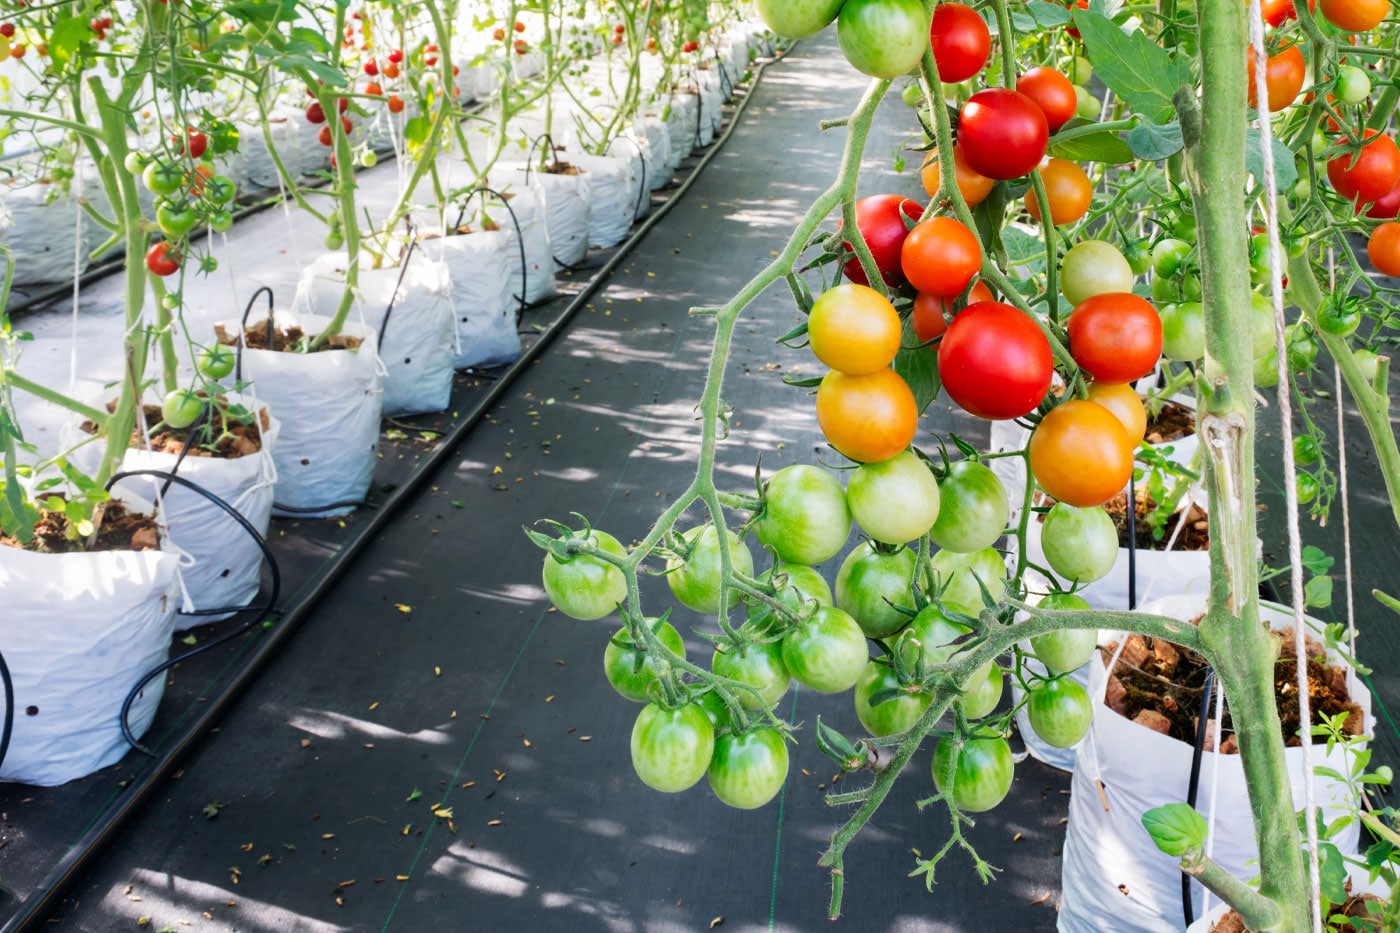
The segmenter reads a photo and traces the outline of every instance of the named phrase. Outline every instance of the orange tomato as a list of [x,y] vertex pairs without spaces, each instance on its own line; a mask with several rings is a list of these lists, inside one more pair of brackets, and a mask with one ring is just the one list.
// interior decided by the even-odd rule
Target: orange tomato
[[[965,161],[960,147],[955,143],[953,150],[955,170],[955,183],[962,197],[969,207],[974,207],[982,202],[991,192],[995,184],[995,180],[980,174],[969,167]],[[921,181],[929,197],[938,197],[941,183],[941,171],[936,150],[931,150],[926,157],[921,169]]]
[[824,377],[817,392],[816,411],[819,424],[830,445],[851,460],[864,463],[882,462],[905,450],[912,441],[916,430],[918,413],[915,399],[907,384],[893,369],[886,368],[864,375],[852,375],[833,370]]
[[1133,444],[1119,419],[1107,409],[1091,401],[1076,399],[1060,404],[1043,418],[1032,434],[1029,446],[1030,468],[1033,476],[1047,494],[1059,501],[1078,507],[1097,506],[1112,498],[1124,488],[1132,472],[1133,460]]
[[[1086,214],[1092,202],[1093,187],[1088,177],[1078,165],[1066,159],[1052,158],[1039,170],[1045,187],[1050,209],[1052,225],[1061,225],[1075,222]],[[1024,201],[1026,209],[1035,221],[1041,220],[1040,207],[1033,189],[1025,194]]]
[[1145,410],[1142,400],[1132,385],[1123,383],[1095,383],[1090,384],[1088,391],[1088,399],[1110,411],[1120,422],[1134,445],[1140,443],[1145,434],[1147,419]]
[[902,328],[899,316],[890,302],[869,286],[847,283],[829,289],[817,298],[809,314],[808,336],[813,355],[833,370],[849,374],[868,374],[889,366],[900,347]]

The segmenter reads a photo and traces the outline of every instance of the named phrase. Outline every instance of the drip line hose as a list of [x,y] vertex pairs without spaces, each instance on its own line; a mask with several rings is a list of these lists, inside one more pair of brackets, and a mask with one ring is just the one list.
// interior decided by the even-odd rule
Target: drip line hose
[[640,157],[641,165],[641,174],[639,191],[633,207],[633,214],[634,222],[640,211],[643,203],[643,198],[648,194],[647,181],[647,174],[645,153],[637,140],[627,136],[618,135],[614,140],[622,139],[632,144]]
[[467,192],[463,197],[454,229],[460,229],[471,199],[475,195],[480,194],[483,201],[483,212],[486,207],[486,195],[492,195],[504,205],[515,229],[521,274],[521,294],[513,296],[519,303],[516,322],[518,328],[528,307],[525,296],[527,291],[528,271],[528,264],[523,241],[523,229],[509,201],[501,192],[486,186],[479,186]]
[[386,310],[378,331],[378,347],[382,349],[390,318],[406,273],[409,263],[417,245],[417,238],[412,236],[411,231],[406,251],[400,258],[400,273],[393,292],[387,305]]
[[[1214,670],[1207,668],[1193,749],[1186,804],[1194,809],[1197,800],[1201,768],[1215,681]],[[1195,920],[1191,892],[1191,877],[1183,872],[1181,877],[1182,885],[1182,906],[1185,925],[1189,927]],[[1216,747],[1219,748],[1220,736],[1216,735]]]
[[14,688],[12,676],[4,655],[0,652],[0,678],[3,682],[5,709],[3,724],[3,732],[0,732],[0,766],[2,766],[8,751],[12,735],[14,720]]
[[197,655],[234,640],[261,624],[273,610],[281,591],[281,575],[275,556],[264,538],[245,517],[220,498],[192,481],[173,472],[158,470],[133,470],[116,473],[105,485],[108,491],[122,479],[138,476],[165,478],[167,483],[177,483],[204,497],[231,517],[257,544],[270,569],[270,586],[267,596],[260,602],[244,608],[256,610],[256,614],[238,628],[164,662],[142,676],[128,693],[122,704],[119,723],[123,736],[132,748],[150,757],[157,757],[157,752],[141,744],[130,727],[129,718],[131,708],[140,693],[148,683],[172,667]]
[[406,500],[428,484],[448,455],[513,382],[563,330],[636,246],[674,208],[734,132],[769,64],[782,59],[774,58],[755,67],[753,83],[736,108],[729,125],[670,196],[629,237],[555,319],[490,388],[474,411],[441,440],[436,457],[429,459],[395,491],[384,507],[370,518],[360,535],[349,540],[337,561],[322,578],[311,585],[300,602],[288,608],[282,623],[257,642],[252,659],[234,674],[224,693],[199,706],[191,724],[170,747],[160,752],[152,767],[134,777],[110,809],[94,817],[82,836],[70,846],[0,933],[18,933],[45,927],[43,920],[56,906],[63,894],[76,883],[99,850],[116,839],[136,813],[161,787],[179,763],[221,718],[307,615],[329,593],[358,555],[368,548]]
[[1129,611],[1137,609],[1136,524],[1135,518],[1136,506],[1135,484],[1133,476],[1130,472],[1127,490],[1126,517],[1128,564],[1128,607]]

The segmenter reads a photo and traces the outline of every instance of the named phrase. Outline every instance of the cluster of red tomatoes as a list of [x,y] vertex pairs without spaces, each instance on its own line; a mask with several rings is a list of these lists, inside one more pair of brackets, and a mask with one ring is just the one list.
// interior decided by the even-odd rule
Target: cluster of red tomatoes
[[[145,186],[155,197],[155,219],[165,239],[153,245],[145,256],[149,273],[163,277],[176,273],[183,263],[188,235],[198,224],[205,224],[213,232],[228,232],[234,223],[230,208],[236,194],[235,183],[228,176],[217,174],[212,163],[213,153],[205,133],[194,127],[187,127],[185,134],[171,135],[166,152],[154,157],[135,151],[128,153],[124,160],[125,167],[132,175],[141,177]],[[213,257],[204,257],[203,267],[213,269]]]
[[[516,38],[511,46],[518,55],[525,55],[529,50],[529,44],[524,38]],[[508,31],[503,27],[496,27],[492,33],[493,40],[499,42],[506,42],[508,38]],[[512,31],[517,34],[525,33],[526,27],[524,23],[518,20],[513,23]]]
[[[12,41],[17,32],[15,24],[11,22],[0,23],[0,60],[7,57],[17,60],[22,59],[27,51],[27,47],[24,43]],[[110,26],[112,21],[109,17],[102,20],[93,20],[91,26],[94,31],[98,33],[98,38],[105,38],[104,26]],[[41,43],[37,52],[42,56],[46,54],[47,48]]]

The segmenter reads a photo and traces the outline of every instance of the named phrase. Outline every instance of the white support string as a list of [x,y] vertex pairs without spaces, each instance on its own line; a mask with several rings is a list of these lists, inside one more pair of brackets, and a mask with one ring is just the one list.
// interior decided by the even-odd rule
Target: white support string
[[[1337,401],[1337,423],[1338,469],[1343,520],[1344,584],[1349,650],[1352,658],[1356,659],[1356,628],[1355,624],[1349,501],[1344,419],[1345,412],[1342,376],[1339,368],[1334,368],[1334,394]],[[1335,293],[1335,251],[1329,248],[1328,255],[1330,290]]]
[[1304,814],[1308,847],[1309,885],[1309,914],[1313,933],[1322,933],[1320,867],[1314,768],[1312,756],[1311,719],[1304,620],[1304,593],[1298,504],[1293,449],[1292,405],[1285,335],[1283,272],[1284,258],[1278,230],[1277,185],[1273,155],[1273,136],[1268,103],[1267,60],[1260,0],[1250,0],[1248,18],[1254,66],[1255,97],[1258,105],[1266,226],[1269,242],[1270,288],[1275,320],[1275,343],[1278,373],[1278,399],[1283,451],[1283,466],[1290,565],[1290,588],[1293,613],[1301,744],[1305,792]]

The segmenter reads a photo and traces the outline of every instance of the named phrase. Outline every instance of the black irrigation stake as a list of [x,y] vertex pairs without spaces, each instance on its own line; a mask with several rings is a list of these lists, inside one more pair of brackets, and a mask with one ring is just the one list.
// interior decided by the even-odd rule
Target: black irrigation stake
[[3,723],[3,732],[0,732],[0,765],[2,765],[7,754],[11,739],[14,720],[14,687],[10,670],[2,653],[0,653],[0,678],[3,682],[5,705],[5,711]]
[[254,305],[261,294],[266,293],[268,314],[266,323],[267,333],[266,337],[268,349],[273,349],[275,332],[274,321],[274,295],[272,289],[267,286],[262,286],[256,290],[250,298],[240,321],[240,332],[235,342],[236,361],[235,372],[235,381],[241,381],[242,377],[241,367],[248,318],[251,314]]
[[1128,607],[1130,611],[1137,608],[1136,529],[1136,522],[1135,518],[1136,506],[1135,483],[1131,472],[1128,483],[1128,490],[1126,508],[1126,517],[1128,561]]
[[470,200],[474,195],[481,194],[485,206],[485,195],[492,195],[504,205],[515,229],[521,270],[521,294],[513,296],[519,303],[516,322],[518,327],[528,307],[526,299],[528,274],[528,264],[523,241],[523,230],[517,216],[510,205],[509,201],[500,191],[484,186],[479,186],[467,192],[463,197],[454,229],[460,228],[465,217]]
[[417,238],[411,235],[411,228],[406,250],[400,257],[400,273],[379,328],[378,337],[378,347],[382,350],[389,320],[403,281],[412,255],[417,245]]
[[[222,499],[192,481],[173,472],[150,469],[125,471],[116,474],[105,484],[108,491],[118,482],[129,477],[146,476],[177,483],[206,498],[235,520],[245,532],[251,536],[261,550],[270,570],[270,585],[268,594],[263,601],[238,608],[256,610],[256,614],[236,629],[166,661],[145,674],[128,693],[122,705],[119,722],[123,736],[132,748],[150,757],[157,757],[157,753],[140,743],[132,731],[129,722],[130,710],[138,695],[149,682],[174,666],[190,658],[240,637],[262,623],[272,611],[280,594],[281,576],[275,556],[263,537],[246,518]],[[222,609],[193,614],[224,613],[231,609]],[[9,739],[7,727],[5,739]]]
[[[1193,750],[1186,803],[1194,809],[1198,796],[1200,774],[1215,679],[1214,670],[1207,668],[1206,673]],[[1182,885],[1182,902],[1185,925],[1189,927],[1195,920],[1191,892],[1191,877],[1183,872],[1181,877]],[[1219,748],[1220,736],[1216,736],[1216,748]]]
[[637,151],[641,162],[641,180],[637,198],[633,210],[633,222],[636,219],[643,203],[643,198],[647,196],[648,184],[645,154],[638,141],[629,136],[619,136],[614,139],[623,139],[632,144]]

